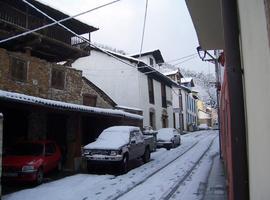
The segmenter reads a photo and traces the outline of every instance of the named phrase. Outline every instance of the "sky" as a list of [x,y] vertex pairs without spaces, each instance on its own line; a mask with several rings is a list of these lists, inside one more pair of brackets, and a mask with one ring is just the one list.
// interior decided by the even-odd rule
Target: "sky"
[[[194,27],[193,25],[184,0],[148,0],[148,5],[146,22],[143,48],[142,52],[158,49],[160,49],[165,61],[169,61],[184,57],[192,54],[196,54],[196,47],[199,45]],[[140,52],[140,48],[143,29],[143,24],[146,4],[146,0],[121,0],[121,1],[94,11],[79,17],[78,19],[88,24],[100,29],[92,34],[90,39],[94,42],[110,46],[117,49],[122,50],[129,54],[135,54]],[[113,1],[111,0],[38,0],[45,3],[71,16],[98,6]],[[194,56],[193,59],[182,59],[169,64],[178,64],[175,66],[200,72],[210,73],[214,73],[214,65],[207,63],[201,61],[198,56]]]

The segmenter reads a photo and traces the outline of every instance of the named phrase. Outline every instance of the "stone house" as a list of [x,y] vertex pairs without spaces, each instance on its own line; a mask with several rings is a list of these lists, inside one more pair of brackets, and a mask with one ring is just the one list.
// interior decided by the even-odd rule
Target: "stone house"
[[[142,120],[141,116],[136,115],[117,110],[113,110],[116,104],[111,98],[88,80],[82,77],[82,72],[67,66],[56,64],[56,62],[65,61],[83,56],[90,55],[90,49],[85,45],[79,45],[81,41],[68,32],[56,26],[18,38],[0,44],[0,113],[3,113],[4,120],[3,125],[3,147],[5,148],[20,140],[47,139],[56,141],[62,150],[64,159],[64,167],[71,170],[78,169],[81,152],[81,145],[88,143],[94,140],[102,130],[110,126],[124,124],[141,126]],[[0,16],[0,39],[8,37],[12,35],[14,30],[19,32],[43,24],[50,23],[21,1],[8,1],[4,0],[0,2],[0,13],[6,13]],[[88,33],[90,38],[90,32],[97,30],[96,28],[85,24],[72,18],[66,25],[71,28],[79,34]],[[42,4],[37,1],[30,1],[36,6],[47,11],[48,14],[61,19],[68,16],[46,5]]]

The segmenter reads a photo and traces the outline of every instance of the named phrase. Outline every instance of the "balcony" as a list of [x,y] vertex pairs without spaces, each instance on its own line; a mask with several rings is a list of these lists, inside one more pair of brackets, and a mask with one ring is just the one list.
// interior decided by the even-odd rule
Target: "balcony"
[[[90,45],[58,25],[54,25],[49,27],[19,38],[0,44],[0,47],[13,51],[24,51],[26,47],[31,49],[32,55],[44,59],[48,61],[57,62],[89,55],[90,53]],[[53,22],[46,18],[25,5],[20,1],[8,0],[0,0],[0,40],[4,39],[17,34],[43,26]],[[62,23],[66,26],[78,34],[83,35],[90,42],[90,32],[97,30],[98,29],[80,22],[77,20],[73,19]],[[35,1],[31,2],[57,20],[68,17],[68,16],[52,8]]]

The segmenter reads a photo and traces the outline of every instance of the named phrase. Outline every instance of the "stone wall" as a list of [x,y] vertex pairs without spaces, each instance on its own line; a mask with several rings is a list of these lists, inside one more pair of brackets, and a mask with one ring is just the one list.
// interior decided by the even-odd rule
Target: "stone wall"
[[[8,91],[22,93],[28,95],[49,99],[67,102],[70,103],[82,104],[82,98],[81,94],[82,84],[82,72],[78,70],[64,66],[51,63],[45,61],[31,56],[24,53],[10,52],[0,48],[0,89]],[[27,70],[27,75],[25,81],[19,81],[14,79],[11,74],[11,62],[12,58],[16,58],[22,60],[26,62]],[[53,68],[61,69],[65,73],[64,84],[64,89],[56,89],[51,87],[51,74]]]
[[[81,93],[82,97],[85,94],[91,94],[97,96],[96,107],[105,108],[113,108],[114,106],[114,102],[111,102],[106,95],[92,83],[84,78],[83,81],[83,85]],[[96,89],[93,88],[96,87]]]

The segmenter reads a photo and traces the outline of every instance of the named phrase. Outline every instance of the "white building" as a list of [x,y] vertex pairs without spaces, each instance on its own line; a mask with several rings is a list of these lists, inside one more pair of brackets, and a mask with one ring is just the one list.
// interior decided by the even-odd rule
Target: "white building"
[[193,95],[191,89],[183,85],[181,85],[181,92],[183,108],[182,114],[183,112],[183,120],[184,130],[187,131],[193,131],[195,126],[197,125],[197,114],[196,109],[197,111],[196,104],[196,100]]
[[[92,82],[104,91],[117,103],[119,107],[137,108],[142,110],[144,119],[142,124],[145,126],[152,126],[155,130],[164,127],[173,127],[172,89],[172,87],[175,83],[170,79],[143,62],[135,58],[118,54],[114,52],[102,50],[96,48],[91,51],[91,56],[80,58],[73,63],[72,66],[83,71],[83,76],[87,77]],[[154,56],[152,62],[156,63],[157,61]],[[151,57],[149,56],[149,61]]]

